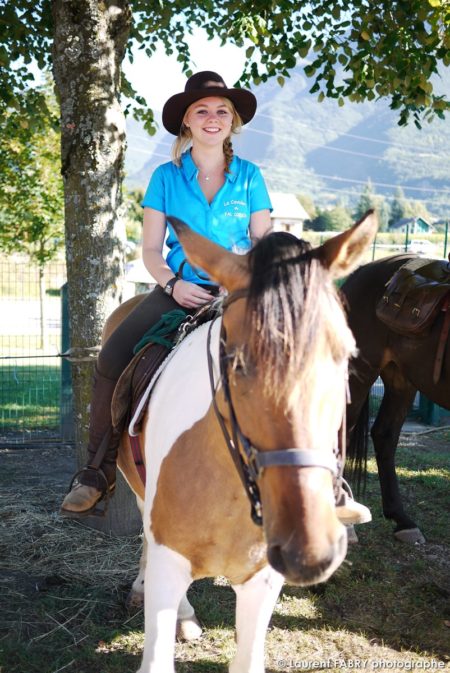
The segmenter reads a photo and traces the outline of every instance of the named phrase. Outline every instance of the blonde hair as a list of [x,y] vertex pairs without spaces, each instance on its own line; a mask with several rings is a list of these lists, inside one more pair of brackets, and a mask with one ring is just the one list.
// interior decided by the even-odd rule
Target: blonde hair
[[[230,135],[224,140],[223,147],[225,158],[225,172],[229,172],[234,153],[232,145],[231,136],[240,132],[243,123],[241,118],[231,101],[226,98],[221,98],[233,115]],[[181,166],[181,156],[192,144],[192,135],[190,129],[185,125],[183,120],[179,133],[172,146],[171,157],[176,166]],[[189,107],[184,114],[187,114]]]

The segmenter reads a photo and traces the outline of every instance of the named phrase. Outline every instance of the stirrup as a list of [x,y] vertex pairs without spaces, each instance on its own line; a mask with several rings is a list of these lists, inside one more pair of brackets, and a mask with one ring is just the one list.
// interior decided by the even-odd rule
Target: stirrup
[[[106,517],[110,499],[115,490],[116,483],[109,485],[106,475],[101,468],[95,468],[89,465],[82,468],[75,473],[70,483],[68,493],[72,491],[73,487],[77,485],[86,486],[90,485],[81,483],[78,479],[79,475],[89,471],[95,473],[96,477],[100,477],[103,481],[103,485],[94,486],[100,493],[99,497],[91,508],[77,512],[69,510],[62,510],[62,513],[68,518],[82,518],[89,516]],[[98,505],[103,502],[103,507],[99,508]]]
[[354,497],[352,490],[349,483],[342,477],[341,478],[341,488],[340,497],[338,501],[336,502],[336,506],[338,506],[346,502],[347,497],[349,497],[353,500],[355,500]]
[[345,525],[353,525],[367,523],[373,519],[369,508],[355,500],[350,486],[343,478],[341,481],[341,490],[335,505],[338,518]]

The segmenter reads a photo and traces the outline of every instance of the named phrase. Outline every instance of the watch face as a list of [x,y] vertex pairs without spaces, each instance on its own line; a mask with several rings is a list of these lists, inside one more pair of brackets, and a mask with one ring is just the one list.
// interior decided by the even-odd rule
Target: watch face
[[171,278],[167,283],[164,288],[164,292],[170,296],[172,295],[174,286],[177,280],[177,278]]

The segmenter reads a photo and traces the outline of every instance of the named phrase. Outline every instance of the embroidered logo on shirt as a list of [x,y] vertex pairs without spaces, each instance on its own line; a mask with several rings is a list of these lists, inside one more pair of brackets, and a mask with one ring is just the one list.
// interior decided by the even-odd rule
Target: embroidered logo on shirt
[[[243,201],[239,200],[230,200],[224,202],[224,216],[237,218],[239,219],[248,217],[247,208],[247,203]],[[245,212],[240,211],[242,206],[245,210]]]

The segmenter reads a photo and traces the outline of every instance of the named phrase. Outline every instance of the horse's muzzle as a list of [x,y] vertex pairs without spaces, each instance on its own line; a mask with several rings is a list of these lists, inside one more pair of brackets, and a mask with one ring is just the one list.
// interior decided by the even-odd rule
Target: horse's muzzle
[[278,572],[283,575],[288,583],[299,586],[307,586],[326,581],[340,565],[346,556],[347,548],[347,533],[343,526],[342,532],[336,541],[329,544],[327,550],[319,554],[306,554],[299,547],[292,544],[284,545],[273,544],[268,546],[267,555],[270,565]]

